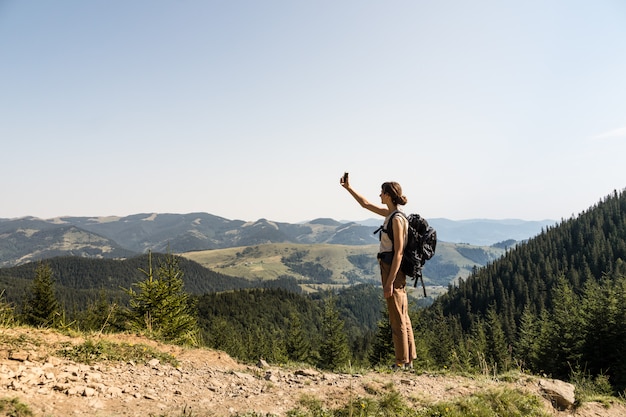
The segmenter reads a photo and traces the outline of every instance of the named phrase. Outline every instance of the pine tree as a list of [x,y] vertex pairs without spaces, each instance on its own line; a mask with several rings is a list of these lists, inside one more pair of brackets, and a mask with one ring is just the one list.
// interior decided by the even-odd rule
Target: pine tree
[[503,371],[507,369],[509,365],[509,358],[505,334],[503,330],[502,325],[493,305],[488,311],[486,325],[487,347],[486,357],[490,360],[493,367],[498,371]]
[[135,284],[139,291],[135,291],[131,288],[126,291],[130,297],[130,308],[131,326],[140,331],[145,330],[150,337],[180,344],[198,345],[198,330],[197,319],[193,312],[188,294],[184,291],[183,272],[179,265],[179,258],[168,253],[159,264],[155,275],[152,265],[152,256],[150,252],[148,270],[139,269],[148,279]]
[[427,341],[429,347],[428,354],[436,366],[443,367],[449,367],[453,358],[452,353],[458,341],[454,339],[454,327],[459,321],[457,317],[445,317],[439,305],[434,305],[433,308],[421,312],[418,316],[418,320],[414,322],[415,332]]
[[243,332],[222,316],[216,316],[207,320],[203,327],[205,331],[203,339],[204,339],[206,346],[227,352],[230,356],[238,358],[244,358],[244,347],[242,341],[242,336]]
[[468,354],[470,357],[470,368],[465,370],[475,369],[480,370],[484,373],[489,369],[486,361],[487,343],[487,339],[484,320],[480,317],[475,317],[472,321],[469,335],[466,339],[465,343]]
[[541,367],[540,371],[548,373],[557,378],[567,378],[573,368],[581,364],[580,347],[582,340],[580,315],[579,311],[580,301],[569,284],[563,277],[559,277],[552,291],[554,307],[552,312],[542,311],[540,321],[540,328],[538,340],[538,362]]
[[530,307],[526,305],[521,318],[515,348],[515,355],[521,366],[526,369],[535,370],[538,363],[539,341],[539,329],[537,325],[537,321],[535,316],[531,311]]
[[35,271],[35,276],[29,292],[25,299],[26,301],[23,307],[23,319],[26,324],[38,327],[49,327],[53,326],[59,317],[59,304],[55,294],[54,282],[52,277],[53,273],[51,267],[47,264],[40,262]]
[[279,336],[275,333],[267,331],[261,327],[256,325],[250,325],[243,334],[239,334],[237,342],[241,344],[244,352],[241,358],[250,361],[262,359],[272,362],[279,363],[284,363],[287,359],[285,351],[286,351],[284,337]]
[[369,356],[370,364],[373,365],[377,365],[391,363],[394,359],[394,348],[392,338],[392,331],[387,312],[386,309],[381,311],[381,318],[377,324],[377,331],[376,336],[372,350]]
[[14,306],[6,301],[4,295],[4,289],[0,294],[0,327],[8,327],[14,324],[16,320],[16,314],[15,316]]
[[302,323],[298,314],[292,313],[290,316],[289,328],[287,338],[287,345],[286,347],[288,358],[293,361],[300,362],[307,362],[311,355],[311,346],[309,341],[302,328]]
[[79,314],[77,319],[80,328],[87,331],[107,332],[122,331],[122,324],[120,319],[119,308],[118,304],[109,302],[106,290],[102,289],[99,293],[97,299],[89,303],[86,309]]
[[582,362],[586,365],[585,370],[593,375],[608,375],[613,386],[618,390],[623,390],[626,385],[626,363],[623,358],[623,348],[626,344],[626,277],[622,276],[611,277],[607,276],[600,282],[587,282],[581,304],[581,312],[583,327],[581,331],[584,337],[584,341],[581,347]]
[[347,364],[349,357],[349,352],[347,338],[344,332],[344,322],[340,319],[335,300],[331,295],[324,301],[324,310],[321,335],[320,356],[320,364],[323,368],[330,369],[336,369]]

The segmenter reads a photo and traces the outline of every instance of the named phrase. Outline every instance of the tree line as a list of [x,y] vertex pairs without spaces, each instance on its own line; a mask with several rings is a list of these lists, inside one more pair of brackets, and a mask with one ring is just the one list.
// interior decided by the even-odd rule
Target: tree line
[[501,258],[473,272],[468,278],[449,288],[447,293],[436,300],[430,308],[420,311],[417,323],[429,349],[428,359],[435,360],[437,366],[452,366],[503,371],[517,366],[535,373],[545,373],[557,378],[567,378],[581,372],[592,378],[609,381],[615,390],[626,390],[626,358],[622,354],[626,341],[626,265],[626,193],[615,191],[585,212],[546,230],[536,237],[510,250]]
[[33,273],[34,277],[25,287],[19,302],[9,302],[3,295],[0,305],[0,323],[16,322],[37,327],[69,328],[89,332],[139,332],[156,339],[176,343],[220,349],[243,361],[256,361],[261,358],[274,362],[297,361],[334,369],[353,363],[366,364],[368,349],[382,304],[380,293],[374,286],[365,284],[349,287],[336,293],[328,292],[310,295],[304,295],[292,277],[282,277],[264,284],[265,288],[251,288],[191,295],[185,288],[185,259],[171,254],[150,254],[141,258],[144,264],[135,270],[143,279],[134,278],[118,291],[83,289],[87,302],[80,308],[75,300],[68,305],[60,298],[52,266],[45,260],[24,269]]

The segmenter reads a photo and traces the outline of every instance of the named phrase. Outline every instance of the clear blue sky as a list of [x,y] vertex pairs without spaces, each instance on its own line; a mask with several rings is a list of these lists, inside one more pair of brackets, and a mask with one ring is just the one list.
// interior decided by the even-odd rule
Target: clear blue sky
[[427,217],[556,220],[578,214],[626,183],[626,4],[623,0],[439,1],[374,1],[100,0],[22,1],[0,0],[0,64],[1,218],[126,215],[145,212],[173,213],[206,212],[232,219],[294,222],[321,217],[356,220],[371,217],[337,183],[344,170],[350,171],[354,187],[372,201],[377,201],[382,181],[400,181],[410,202],[405,209]]

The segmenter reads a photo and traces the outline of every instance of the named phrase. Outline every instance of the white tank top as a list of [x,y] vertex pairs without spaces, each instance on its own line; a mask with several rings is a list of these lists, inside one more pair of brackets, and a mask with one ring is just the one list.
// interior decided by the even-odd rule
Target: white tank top
[[[379,253],[388,252],[393,251],[393,243],[388,234],[384,232],[381,232],[380,244],[379,249]],[[406,239],[408,228],[408,221],[404,215],[398,215],[397,217],[399,218],[403,227],[405,239],[405,246],[406,244]],[[404,213],[399,209],[398,209],[385,218],[383,225],[383,229],[387,230],[389,222],[392,216],[397,212]],[[389,227],[393,227],[390,224]]]

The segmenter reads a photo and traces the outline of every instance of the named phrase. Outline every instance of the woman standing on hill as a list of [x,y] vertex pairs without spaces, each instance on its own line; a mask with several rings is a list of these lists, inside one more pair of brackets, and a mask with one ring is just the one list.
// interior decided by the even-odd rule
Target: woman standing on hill
[[[380,248],[377,256],[381,272],[381,280],[388,310],[396,361],[392,369],[412,369],[412,362],[416,357],[414,336],[411,322],[408,312],[408,300],[406,290],[406,275],[402,272],[400,267],[408,229],[408,222],[399,206],[407,204],[407,199],[402,193],[401,186],[396,182],[386,182],[382,184],[380,196],[382,206],[371,203],[350,187],[347,172],[340,180],[340,184],[345,188],[362,207],[385,218],[383,225],[383,232],[380,236]],[[393,242],[386,231],[392,226]],[[399,211],[401,215],[393,215]],[[395,251],[394,248],[403,248]]]

